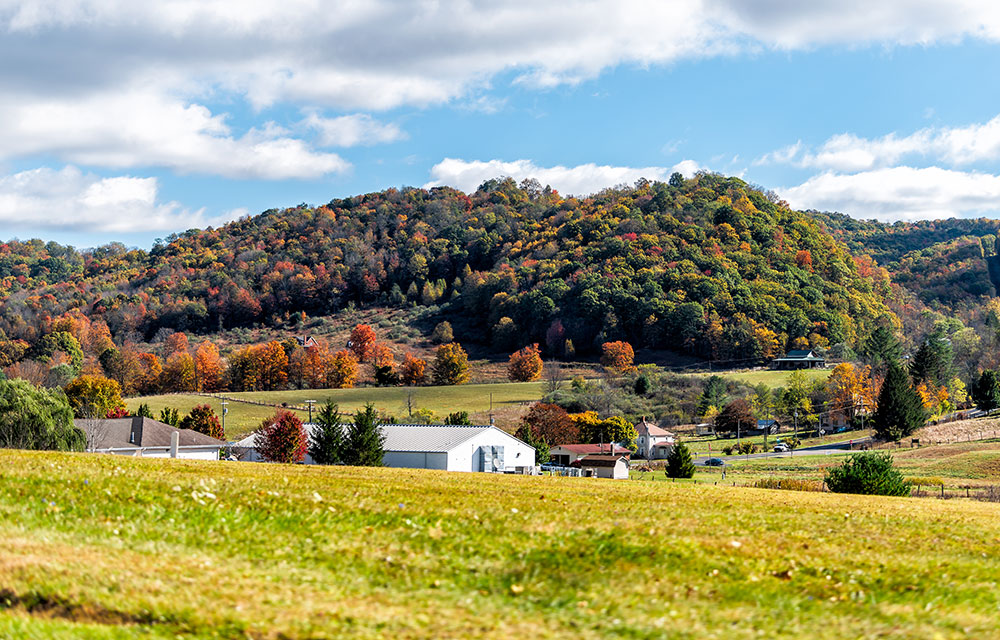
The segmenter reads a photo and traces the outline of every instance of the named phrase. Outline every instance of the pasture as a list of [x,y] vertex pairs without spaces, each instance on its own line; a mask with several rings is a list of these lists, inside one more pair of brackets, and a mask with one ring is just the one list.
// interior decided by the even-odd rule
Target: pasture
[[140,459],[98,455],[3,451],[0,457],[0,637],[72,639],[177,638],[466,638],[485,637],[734,639],[844,637],[945,638],[992,637],[997,635],[998,505],[969,501],[869,497],[725,487],[702,484],[446,473],[430,471]]

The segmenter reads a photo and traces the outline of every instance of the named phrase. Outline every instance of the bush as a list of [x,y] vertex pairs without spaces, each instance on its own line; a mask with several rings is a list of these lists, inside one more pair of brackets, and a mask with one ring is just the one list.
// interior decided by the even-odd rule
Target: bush
[[826,478],[826,484],[832,492],[874,495],[901,496],[909,495],[911,486],[894,466],[891,454],[885,453],[868,453],[851,455],[842,465],[831,470]]
[[731,445],[726,446],[722,448],[722,453],[727,456],[729,456],[733,455],[735,448],[735,447]]

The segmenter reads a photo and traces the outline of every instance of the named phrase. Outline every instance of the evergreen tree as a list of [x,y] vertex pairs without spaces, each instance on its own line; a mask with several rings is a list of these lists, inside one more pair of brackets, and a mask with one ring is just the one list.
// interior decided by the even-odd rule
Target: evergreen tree
[[891,362],[879,396],[877,408],[872,417],[873,426],[876,438],[883,440],[897,440],[910,434],[925,423],[926,415],[920,396],[914,389],[909,378],[899,364]]
[[902,354],[902,350],[899,342],[895,337],[890,329],[884,326],[878,326],[869,336],[862,348],[866,361],[876,367],[881,367],[889,363],[898,361]]
[[471,425],[472,423],[467,411],[458,411],[450,414],[445,418],[444,423],[446,425]]
[[342,451],[341,459],[344,464],[355,466],[382,466],[382,460],[385,452],[384,447],[385,437],[379,428],[377,413],[373,404],[369,403],[364,408],[357,411],[354,417],[353,424],[349,427],[345,445]]
[[997,371],[991,370],[984,370],[971,388],[971,396],[977,407],[984,411],[989,411],[1000,407],[1000,375]]
[[684,443],[677,443],[672,448],[666,460],[665,472],[667,477],[674,478],[692,478],[695,472],[695,467],[690,452]]
[[726,384],[724,379],[716,374],[708,378],[704,386],[703,391],[698,401],[697,412],[699,416],[705,416],[710,407],[716,407],[720,409],[725,405],[726,391]]
[[139,417],[144,417],[152,419],[156,418],[147,403],[141,403],[138,408],[135,415]]
[[953,354],[951,345],[947,335],[947,328],[943,325],[938,325],[920,346],[914,355],[910,370],[911,375],[916,383],[928,382],[938,386],[947,385],[953,376]]
[[533,447],[536,451],[535,464],[543,464],[548,462],[550,458],[550,448],[544,438],[536,437],[533,431],[529,425],[524,424],[516,431],[515,436],[526,444]]
[[309,454],[317,464],[326,465],[338,464],[342,461],[345,444],[345,436],[338,405],[329,400],[325,404],[317,414],[316,425],[310,438],[309,449]]
[[874,495],[909,496],[911,488],[909,483],[905,481],[900,471],[894,468],[891,454],[887,452],[873,453],[854,454],[840,466],[831,470],[825,480],[832,492]]

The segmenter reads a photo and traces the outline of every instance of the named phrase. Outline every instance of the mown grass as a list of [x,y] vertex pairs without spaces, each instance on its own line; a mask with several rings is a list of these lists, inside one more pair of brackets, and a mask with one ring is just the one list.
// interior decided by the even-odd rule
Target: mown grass
[[[765,369],[757,370],[735,371],[726,371],[713,374],[697,374],[702,376],[717,375],[749,385],[754,386],[764,383],[771,388],[786,387],[788,377],[794,372]],[[805,369],[801,371],[808,381],[819,380],[826,380],[833,369]]]
[[[731,438],[708,436],[685,438],[684,442],[692,453],[700,455],[712,455],[727,458],[721,451],[725,446],[736,446],[738,442],[749,442],[757,445],[763,451],[765,437],[763,435],[755,436],[742,436],[738,441],[734,434]],[[866,429],[827,435],[820,437],[806,438],[799,432],[799,448],[850,442],[862,439],[872,435],[872,430]],[[783,432],[767,436],[767,450],[772,450],[775,444],[780,440],[788,440],[796,435],[793,431]]]
[[759,490],[695,484],[459,474],[411,470],[336,468],[161,460],[2,451],[0,465],[0,638],[458,638],[507,636],[561,638],[803,638],[830,637],[959,638],[996,636],[1000,593],[996,588],[999,505],[964,501],[934,501]]
[[[413,410],[428,408],[442,419],[452,412],[467,411],[481,419],[488,420],[491,393],[494,411],[499,414],[513,407],[520,407],[541,399],[544,382],[475,384],[437,387],[363,387],[351,389],[327,389],[260,392],[225,392],[228,397],[280,405],[305,406],[305,400],[317,400],[317,408],[329,398],[338,404],[342,413],[351,413],[370,402],[375,404],[376,408],[403,421],[408,418],[407,401],[411,399]],[[257,428],[264,419],[274,413],[274,407],[256,405],[230,401],[228,405],[229,412],[226,418],[226,430],[228,439],[237,439]],[[207,403],[221,414],[221,400],[193,394],[168,394],[131,398],[126,402],[129,409],[134,410],[142,403],[147,403],[157,416],[162,408],[169,406],[177,409],[183,415],[196,405]],[[298,414],[305,419],[308,413],[303,411]]]

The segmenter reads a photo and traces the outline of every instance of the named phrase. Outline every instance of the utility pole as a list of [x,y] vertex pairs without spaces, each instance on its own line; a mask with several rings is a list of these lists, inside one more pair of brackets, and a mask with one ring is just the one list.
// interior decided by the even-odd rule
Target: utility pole
[[305,402],[308,408],[308,421],[311,425],[312,421],[312,412],[313,406],[316,401],[314,400],[306,400]]
[[492,391],[489,395],[490,399],[489,420],[490,425],[494,425],[493,406],[493,395]]
[[227,405],[230,404],[226,401],[221,401],[222,411],[222,425],[223,431],[225,434],[225,422],[228,411]]

